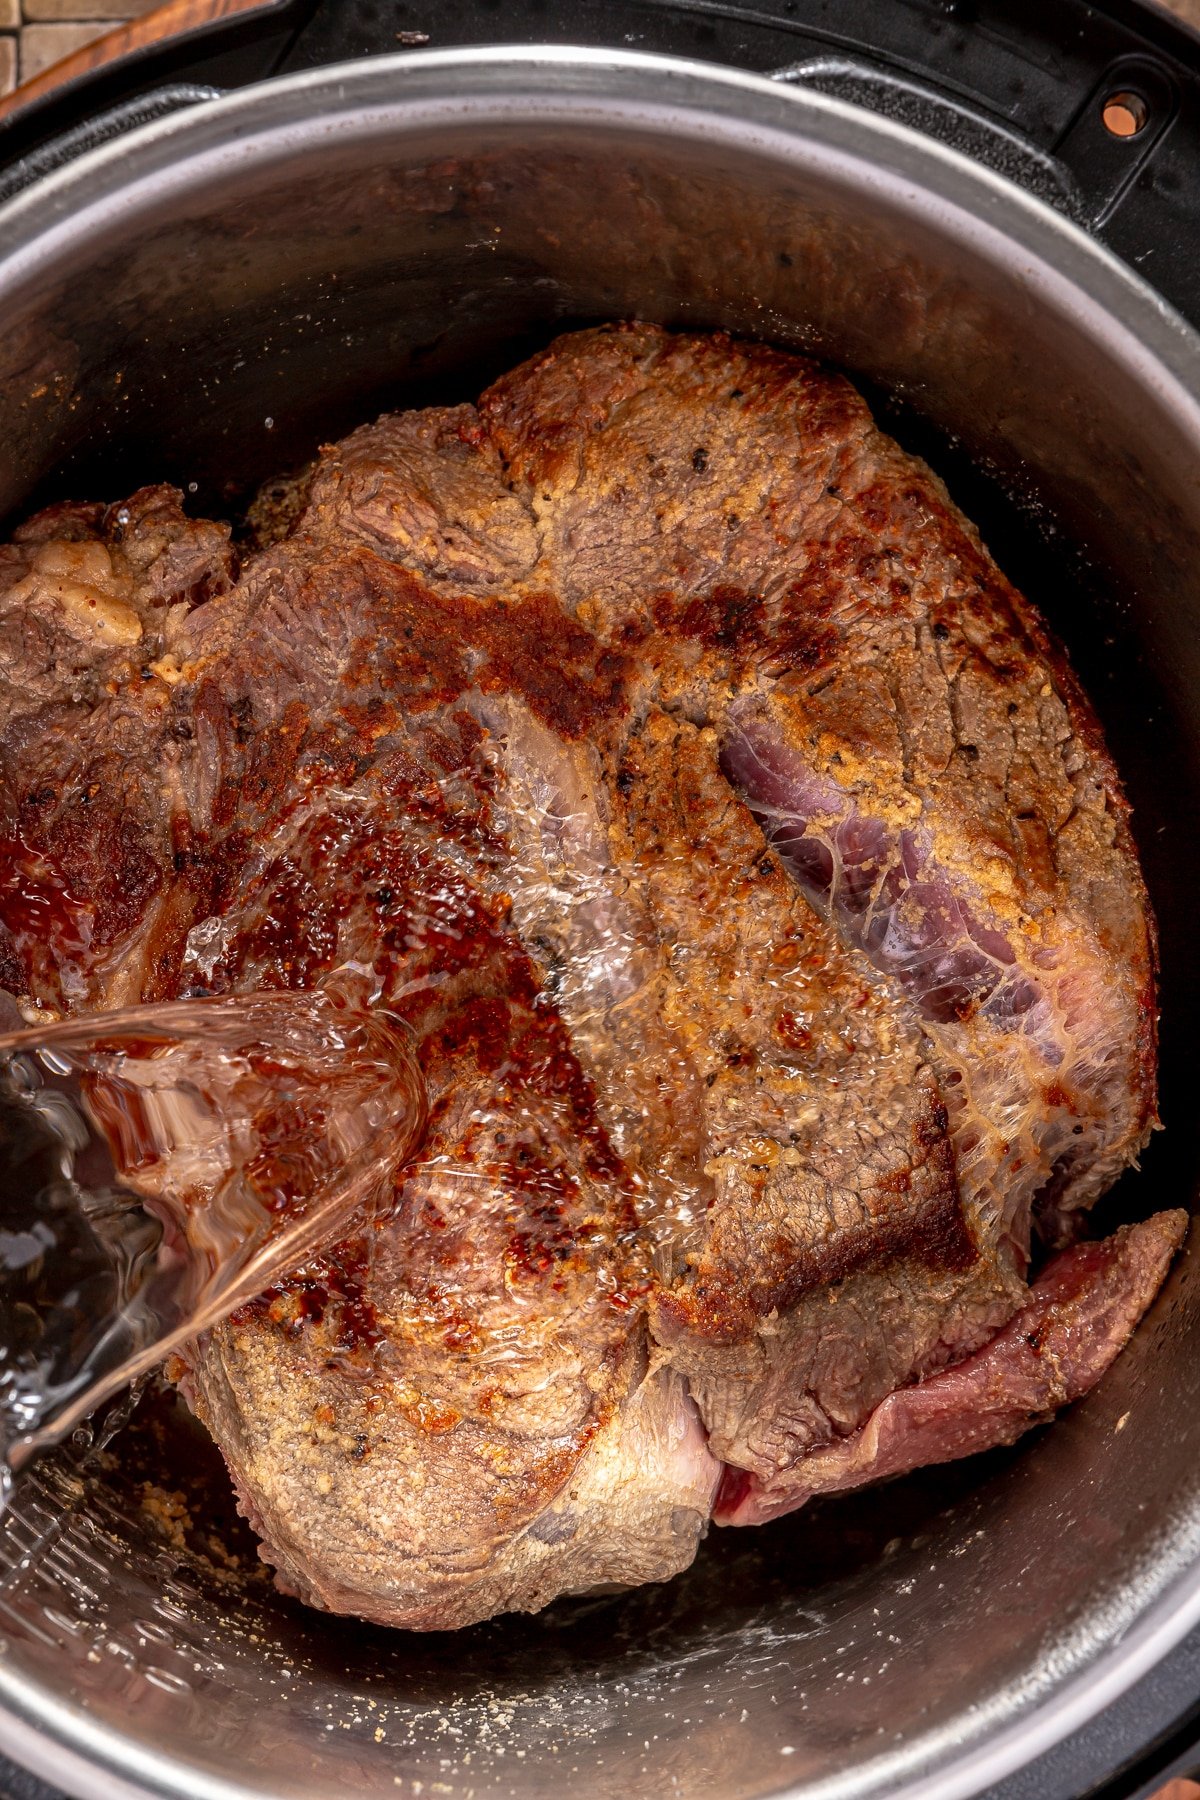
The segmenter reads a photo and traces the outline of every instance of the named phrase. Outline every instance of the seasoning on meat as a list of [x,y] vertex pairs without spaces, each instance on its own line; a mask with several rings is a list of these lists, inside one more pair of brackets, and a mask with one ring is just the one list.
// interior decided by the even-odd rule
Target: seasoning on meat
[[1012,1438],[1096,1381],[1150,1303],[1184,1228],[1176,1213],[1063,1254],[1028,1286],[1032,1242],[1070,1245],[1084,1210],[1138,1154],[1155,1119],[1153,933],[1119,786],[1086,701],[1059,651],[927,469],[881,435],[848,382],[764,347],[628,324],[566,336],[469,405],[391,416],[333,446],[288,490],[239,575],[221,527],[185,520],[170,489],[146,489],[121,508],[55,508],[0,552],[0,954],[3,982],[40,1007],[74,1011],[188,994],[352,982],[409,1021],[430,1087],[431,1135],[398,1184],[393,1209],[216,1329],[193,1350],[184,1387],[218,1442],[280,1583],[315,1604],[407,1627],[450,1627],[594,1586],[662,1579],[688,1564],[710,1518],[749,1523],[835,1490]]

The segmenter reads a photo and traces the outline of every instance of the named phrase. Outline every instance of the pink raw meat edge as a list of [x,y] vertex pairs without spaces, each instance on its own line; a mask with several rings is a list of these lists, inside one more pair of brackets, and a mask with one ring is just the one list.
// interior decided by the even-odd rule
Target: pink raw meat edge
[[853,1488],[1013,1442],[1025,1431],[1090,1390],[1121,1351],[1156,1294],[1185,1235],[1189,1215],[1176,1209],[1122,1228],[1106,1240],[1078,1244],[1052,1259],[1030,1290],[1028,1301],[1003,1330],[969,1358],[885,1399],[858,1430],[768,1480],[727,1465],[714,1510],[715,1523],[730,1525],[760,1524],[794,1510],[816,1495]]

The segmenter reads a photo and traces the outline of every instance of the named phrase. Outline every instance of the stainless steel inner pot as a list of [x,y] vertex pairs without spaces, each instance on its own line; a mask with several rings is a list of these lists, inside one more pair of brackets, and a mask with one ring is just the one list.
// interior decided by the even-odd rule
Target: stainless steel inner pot
[[[290,78],[204,105],[79,159],[0,211],[0,513],[57,491],[111,497],[144,478],[196,482],[195,505],[216,507],[383,406],[460,395],[568,322],[626,315],[733,330],[812,350],[903,399],[910,428],[944,447],[951,483],[983,464],[996,490],[1020,491],[1017,570],[1068,641],[1101,709],[1128,780],[1163,935],[1165,1132],[1121,1201],[1143,1211],[1189,1199],[1199,1150],[1187,1039],[1200,986],[1190,881],[1200,779],[1200,341],[1125,268],[1041,204],[948,150],[853,108],[752,77],[630,55],[508,50],[383,59]],[[694,1571],[672,1584],[435,1638],[391,1634],[314,1614],[170,1545],[121,1499],[102,1463],[82,1478],[63,1461],[29,1477],[0,1533],[0,1745],[80,1796],[117,1797],[588,1796],[968,1796],[1051,1744],[1135,1679],[1200,1616],[1200,1293],[1185,1260],[1132,1347],[1091,1399],[1016,1450],[793,1517],[758,1533],[713,1533]]]

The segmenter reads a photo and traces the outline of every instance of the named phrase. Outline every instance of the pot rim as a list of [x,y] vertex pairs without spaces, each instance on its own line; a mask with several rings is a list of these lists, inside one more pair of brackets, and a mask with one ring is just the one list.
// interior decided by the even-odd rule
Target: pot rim
[[[319,132],[327,143],[385,137],[397,129],[486,123],[513,128],[585,122],[597,129],[644,129],[723,141],[878,194],[1013,272],[1015,251],[1022,283],[1130,370],[1200,448],[1200,336],[1148,284],[1078,226],[995,172],[914,130],[848,103],[761,76],[673,57],[565,46],[507,46],[397,53],[274,78],[142,126],[119,140],[87,151],[0,206],[0,306],[50,258],[147,206],[181,199],[249,166],[265,172]],[[967,1800],[1061,1742],[1148,1672],[1200,1619],[1200,1520],[1158,1557],[1154,1590],[1140,1607],[1131,1591],[1125,1617],[1093,1625],[1071,1671],[1047,1694],[994,1696],[974,1711],[970,1745],[950,1726],[919,1740],[920,1754],[892,1752],[849,1775],[777,1790],[778,1800],[848,1800],[864,1788],[902,1800]],[[264,1790],[211,1777],[144,1749],[0,1662],[0,1745],[41,1776],[92,1800],[263,1800]]]

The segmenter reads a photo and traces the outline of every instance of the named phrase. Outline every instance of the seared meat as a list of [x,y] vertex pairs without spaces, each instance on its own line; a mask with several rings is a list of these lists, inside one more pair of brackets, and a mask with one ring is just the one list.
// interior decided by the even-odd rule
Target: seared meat
[[1054,1242],[1142,1146],[1154,1115],[1153,947],[1122,798],[1090,713],[1062,659],[928,472],[881,436],[849,384],[775,351],[633,325],[566,337],[471,406],[401,415],[353,433],[275,502],[239,580],[221,528],[186,521],[168,490],[40,515],[1,556],[0,903],[6,980],[29,1004],[66,1011],[193,993],[350,982],[410,1022],[431,1089],[431,1135],[399,1183],[393,1209],[210,1334],[191,1355],[185,1389],[217,1439],[281,1582],[313,1603],[413,1627],[455,1625],[594,1585],[660,1579],[687,1564],[709,1517],[749,1522],[832,1490],[1012,1437],[1092,1385],[1152,1298],[1183,1227],[1176,1214],[1062,1258],[1027,1288],[1031,1217]]
[[920,1383],[897,1390],[875,1409],[865,1426],[766,1481],[740,1468],[727,1468],[714,1517],[723,1524],[756,1524],[790,1511],[814,1494],[849,1488],[1015,1441],[1022,1433],[1089,1389],[1127,1340],[1161,1284],[1180,1241],[1180,1215],[1168,1212],[1120,1230],[1107,1240],[1079,1244],[1058,1254],[1031,1287],[1028,1298],[1005,1328],[975,1354]]
[[649,631],[661,667],[664,635],[674,640],[676,668],[666,675],[687,707],[719,730],[724,773],[752,807],[801,886],[919,1017],[959,1128],[959,1178],[970,1203],[1002,1216],[1019,1262],[1027,1247],[1031,1203],[1056,1221],[1102,1192],[1142,1145],[1155,1111],[1153,936],[1119,786],[1088,704],[1045,629],[1000,573],[934,476],[877,430],[850,385],[780,353],[635,329],[564,341],[496,386],[482,404],[518,492],[525,490],[542,532],[543,564],[528,579],[553,582],[606,637]]

